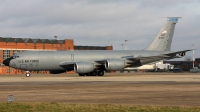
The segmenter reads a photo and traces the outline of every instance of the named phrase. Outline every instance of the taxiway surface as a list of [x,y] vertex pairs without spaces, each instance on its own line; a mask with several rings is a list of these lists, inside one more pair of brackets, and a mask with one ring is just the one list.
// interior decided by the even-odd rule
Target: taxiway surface
[[200,74],[194,73],[130,73],[106,73],[104,77],[92,76],[88,76],[80,77],[76,74],[63,74],[59,75],[43,74],[34,74],[30,77],[25,77],[25,75],[0,75],[0,102],[7,102],[8,95],[14,95],[14,102],[58,102],[76,104],[85,103],[89,104],[92,103],[117,104],[143,105],[155,105],[178,106],[200,106]]

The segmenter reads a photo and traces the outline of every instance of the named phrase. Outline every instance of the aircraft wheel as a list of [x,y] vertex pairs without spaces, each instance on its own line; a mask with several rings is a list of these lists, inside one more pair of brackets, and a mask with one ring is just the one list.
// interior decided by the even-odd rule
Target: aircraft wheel
[[98,76],[104,76],[104,71],[98,71]]
[[85,76],[85,74],[83,74],[79,73],[79,76]]
[[26,71],[26,77],[30,77],[31,75],[32,74],[28,71]]

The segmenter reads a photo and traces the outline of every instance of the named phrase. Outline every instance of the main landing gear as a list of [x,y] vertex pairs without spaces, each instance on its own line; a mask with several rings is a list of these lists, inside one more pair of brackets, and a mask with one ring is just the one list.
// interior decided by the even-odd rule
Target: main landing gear
[[103,76],[104,75],[104,71],[92,71],[94,72],[86,73],[79,73],[79,76]]
[[26,77],[30,77],[31,73],[29,71],[25,71],[26,73]]

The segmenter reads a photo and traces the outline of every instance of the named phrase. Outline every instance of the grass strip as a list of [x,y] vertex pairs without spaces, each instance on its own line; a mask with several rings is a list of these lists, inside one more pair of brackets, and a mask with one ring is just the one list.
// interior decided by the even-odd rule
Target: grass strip
[[49,103],[10,103],[6,103],[2,102],[1,104],[0,102],[0,112],[40,112],[200,112],[200,107],[179,107],[161,106],[140,106],[122,105],[102,104],[74,104],[56,103],[55,102]]

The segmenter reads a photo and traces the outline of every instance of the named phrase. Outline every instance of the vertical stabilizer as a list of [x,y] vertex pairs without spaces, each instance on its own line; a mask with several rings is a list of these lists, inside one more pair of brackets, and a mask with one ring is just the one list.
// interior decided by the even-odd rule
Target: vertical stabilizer
[[175,26],[178,21],[179,18],[182,18],[180,17],[167,17],[167,20],[163,27],[162,27],[160,31],[157,35],[152,43],[146,48],[144,49],[147,50],[162,51],[170,51],[171,47],[172,40],[174,32]]

